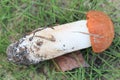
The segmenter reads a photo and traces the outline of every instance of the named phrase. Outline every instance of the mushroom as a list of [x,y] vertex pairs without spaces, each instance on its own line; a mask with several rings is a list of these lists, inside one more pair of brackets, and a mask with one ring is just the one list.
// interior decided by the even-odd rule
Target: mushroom
[[97,53],[99,53],[107,49],[111,44],[113,40],[114,36],[114,29],[113,24],[110,18],[111,17],[108,17],[105,13],[98,11],[89,11],[87,14],[87,26],[90,34],[91,34],[90,38],[93,51]]
[[55,27],[39,28],[35,30],[30,34],[25,36],[15,43],[12,43],[7,49],[8,60],[11,61],[12,61],[18,64],[27,64],[25,65],[31,64],[35,64],[40,62],[41,61],[47,60],[58,57],[59,56],[76,51],[87,48],[92,46],[94,52],[99,53],[107,49],[110,45],[111,44],[114,37],[114,31],[113,24],[111,20],[105,13],[98,11],[89,11],[87,14],[87,20],[82,20],[65,24],[56,26]]

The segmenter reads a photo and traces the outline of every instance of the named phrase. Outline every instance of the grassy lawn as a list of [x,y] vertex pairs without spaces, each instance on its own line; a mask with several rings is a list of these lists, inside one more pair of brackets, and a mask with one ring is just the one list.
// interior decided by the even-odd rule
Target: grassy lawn
[[[0,80],[120,80],[120,0],[109,0],[0,0]],[[109,49],[108,49],[101,54],[94,54],[94,52],[92,52],[91,48],[86,49],[81,51],[83,53],[85,60],[89,63],[90,67],[88,68],[78,68],[71,71],[64,72],[60,72],[56,71],[52,61],[51,60],[42,62],[36,65],[25,66],[23,65],[17,65],[13,63],[8,62],[6,58],[7,58],[6,53],[6,49],[9,44],[16,41],[20,38],[27,33],[28,33],[37,28],[41,27],[52,26],[66,23],[83,19],[87,18],[85,16],[85,15],[88,10],[100,10],[108,14],[111,18],[114,24],[115,30],[115,37],[113,42]]]

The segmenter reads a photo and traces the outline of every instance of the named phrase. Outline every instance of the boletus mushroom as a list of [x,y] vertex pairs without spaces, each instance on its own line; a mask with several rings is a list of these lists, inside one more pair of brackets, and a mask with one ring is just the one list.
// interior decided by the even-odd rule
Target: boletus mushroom
[[114,29],[113,24],[111,20],[105,13],[98,11],[89,11],[87,14],[87,20],[82,20],[65,24],[52,27],[42,28],[40,28],[35,30],[30,34],[25,36],[18,41],[14,43],[11,44],[7,49],[8,60],[14,62],[18,64],[26,64],[26,65],[39,63],[41,61],[47,60],[58,57],[59,56],[79,50],[87,48],[92,46],[94,52],[96,53],[100,53],[108,48],[111,44],[114,37]]

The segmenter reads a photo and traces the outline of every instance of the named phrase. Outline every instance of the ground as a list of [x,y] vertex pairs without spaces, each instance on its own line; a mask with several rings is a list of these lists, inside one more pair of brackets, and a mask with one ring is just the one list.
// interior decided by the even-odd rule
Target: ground
[[[120,0],[0,0],[0,80],[120,80],[120,28]],[[99,10],[104,12],[110,16],[114,24],[115,33],[115,37],[113,42],[111,46],[105,51],[100,54],[94,54],[94,53],[91,48],[86,49],[81,51],[82,52],[87,63],[89,63],[90,67],[86,68],[78,68],[71,71],[64,72],[60,72],[56,71],[52,61],[51,60],[42,62],[36,65],[25,66],[23,65],[17,65],[13,63],[7,61],[6,49],[9,44],[16,41],[21,37],[26,34],[39,27],[42,27],[58,25],[66,23],[83,19],[85,19],[85,15],[88,10]]]

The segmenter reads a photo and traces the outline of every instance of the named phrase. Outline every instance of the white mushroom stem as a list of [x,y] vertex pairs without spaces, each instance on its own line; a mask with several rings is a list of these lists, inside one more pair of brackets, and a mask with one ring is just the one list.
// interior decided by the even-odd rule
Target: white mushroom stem
[[27,57],[31,61],[33,61],[37,63],[38,62],[45,60],[51,59],[62,55],[65,54],[75,51],[87,48],[91,46],[90,37],[89,32],[87,26],[87,21],[85,20],[80,20],[82,21],[78,21],[74,22],[61,25],[56,26],[51,28],[49,27],[42,30],[38,29],[34,31],[29,35],[28,35],[24,38],[20,39],[16,52],[19,53],[21,52],[21,48],[26,48],[28,53],[29,53]]

